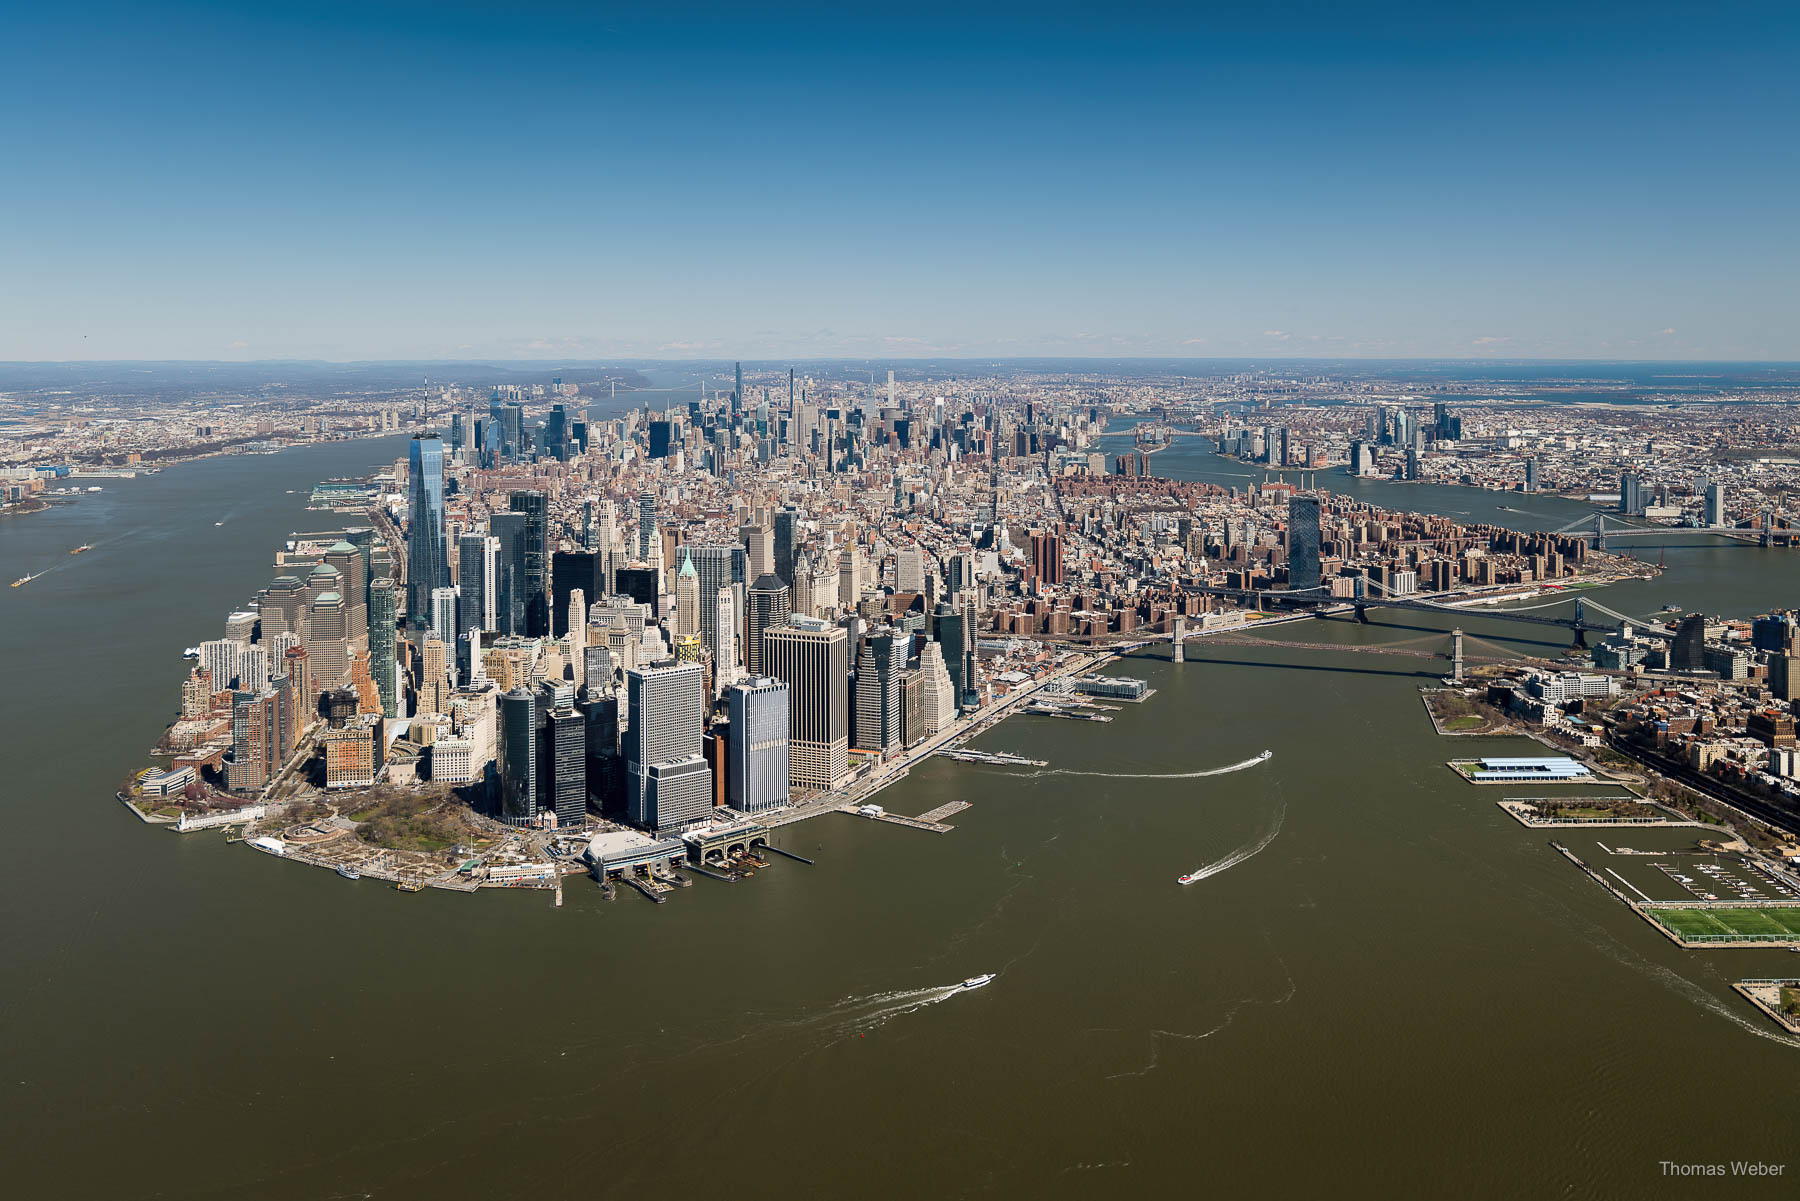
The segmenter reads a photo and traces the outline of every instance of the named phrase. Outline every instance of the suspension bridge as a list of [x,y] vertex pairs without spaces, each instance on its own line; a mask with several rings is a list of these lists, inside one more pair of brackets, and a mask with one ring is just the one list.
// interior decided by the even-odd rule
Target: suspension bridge
[[1675,535],[1707,535],[1764,547],[1800,547],[1800,530],[1777,525],[1778,519],[1771,513],[1764,513],[1760,529],[1739,529],[1732,527],[1643,526],[1624,522],[1617,515],[1597,510],[1590,515],[1580,518],[1560,528],[1546,532],[1556,536],[1582,535],[1592,549],[1605,550],[1610,539],[1668,538]]
[[1268,602],[1291,607],[1312,607],[1323,613],[1351,611],[1359,622],[1368,623],[1367,611],[1372,608],[1409,610],[1466,617],[1477,614],[1483,619],[1570,629],[1572,645],[1585,646],[1587,633],[1612,634],[1627,626],[1649,638],[1670,639],[1674,635],[1665,628],[1622,614],[1586,597],[1576,597],[1571,615],[1554,616],[1532,611],[1494,607],[1475,610],[1468,604],[1456,605],[1409,595],[1393,595],[1378,581],[1368,577],[1361,582],[1375,594],[1349,598],[1333,598],[1322,595],[1319,589],[1295,591],[1249,590],[1206,585],[1187,585],[1188,591],[1234,599],[1255,604],[1260,609]]

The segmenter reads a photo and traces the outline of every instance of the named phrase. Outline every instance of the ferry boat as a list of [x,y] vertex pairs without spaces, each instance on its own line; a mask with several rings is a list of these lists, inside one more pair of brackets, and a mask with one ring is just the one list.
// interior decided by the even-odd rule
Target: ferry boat
[[90,544],[83,544],[70,550],[69,555],[78,555],[94,548]]
[[989,973],[967,978],[962,983],[961,988],[965,990],[974,990],[985,986],[990,983],[996,978],[996,974]]
[[360,879],[360,873],[354,868],[347,865],[338,865],[335,870],[338,875],[345,879],[354,881]]
[[200,658],[200,649],[197,647],[189,647],[184,650],[183,654],[183,658],[197,660]]

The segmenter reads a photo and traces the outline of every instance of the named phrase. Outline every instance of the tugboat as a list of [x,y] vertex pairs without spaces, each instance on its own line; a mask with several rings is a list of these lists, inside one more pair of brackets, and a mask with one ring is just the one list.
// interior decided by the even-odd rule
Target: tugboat
[[16,588],[30,582],[43,573],[38,573],[34,574],[28,574],[17,579],[11,583],[11,587]]

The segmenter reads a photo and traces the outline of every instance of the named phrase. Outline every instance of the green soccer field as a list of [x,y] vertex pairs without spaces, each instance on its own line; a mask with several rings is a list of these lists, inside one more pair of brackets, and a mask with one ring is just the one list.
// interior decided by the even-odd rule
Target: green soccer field
[[1654,920],[1683,937],[1696,940],[1732,936],[1777,940],[1800,939],[1800,908],[1663,908],[1644,911]]

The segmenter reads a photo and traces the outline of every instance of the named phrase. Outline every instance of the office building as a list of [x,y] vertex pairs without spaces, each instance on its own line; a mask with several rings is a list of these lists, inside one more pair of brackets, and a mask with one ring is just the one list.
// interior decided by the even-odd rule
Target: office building
[[764,665],[762,638],[764,631],[786,624],[792,612],[791,599],[788,586],[772,574],[762,574],[750,587],[747,598],[746,667],[751,676],[758,677],[770,674]]
[[459,607],[457,628],[464,631],[475,627],[487,633],[495,630],[499,541],[487,533],[466,533],[458,539],[459,558],[458,573]]
[[1626,515],[1641,515],[1644,509],[1640,479],[1634,471],[1621,473],[1620,482],[1619,512]]
[[1704,617],[1696,612],[1683,618],[1671,643],[1669,655],[1669,669],[1678,672],[1694,672],[1705,670]]
[[444,511],[444,448],[441,439],[431,434],[418,434],[411,439],[409,454],[409,483],[407,587],[407,616],[410,623],[427,626],[430,621],[430,597],[432,589],[450,584],[445,544]]
[[[696,545],[683,547],[683,552],[694,565],[698,581],[698,593],[701,599],[716,597],[721,588],[732,592],[732,614],[728,625],[734,643],[744,607],[748,576],[748,557],[746,548],[740,545]],[[702,605],[700,635],[705,644],[715,649],[715,663],[720,662],[716,649],[721,641],[716,623],[720,612],[714,605]]]
[[383,715],[390,718],[401,717],[397,679],[397,590],[391,578],[383,577],[374,581],[370,590],[369,621],[369,648],[370,672],[379,695]]
[[1312,591],[1320,588],[1321,578],[1320,549],[1320,502],[1318,497],[1291,493],[1288,504],[1288,586],[1290,591]]
[[559,637],[567,633],[567,615],[572,592],[579,591],[592,602],[613,594],[614,586],[607,578],[605,555],[597,551],[579,550],[575,551],[556,551],[552,557],[552,588],[551,607],[555,624],[552,634]]
[[844,628],[816,620],[793,618],[791,625],[765,630],[762,637],[766,675],[783,681],[789,686],[789,734],[790,778],[793,784],[810,788],[836,788],[848,776],[849,640]]
[[[795,572],[796,554],[799,548],[799,522],[802,514],[796,509],[788,507],[777,510],[773,515],[773,534],[774,574],[792,587],[796,585]],[[798,596],[797,586],[794,595]]]
[[859,654],[856,680],[854,745],[857,749],[885,756],[901,746],[901,685],[910,643],[910,635],[885,629],[864,638]]
[[550,635],[551,605],[548,576],[549,564],[546,550],[548,533],[548,497],[543,491],[530,490],[510,493],[510,510],[524,516],[518,586],[523,615],[523,633],[530,638]]
[[626,815],[630,823],[655,831],[674,829],[705,819],[712,807],[712,774],[701,753],[705,702],[703,670],[699,665],[666,663],[627,671],[627,720],[623,738],[626,773]]
[[786,684],[773,678],[759,678],[733,685],[727,692],[729,723],[726,739],[726,804],[741,813],[757,813],[787,804],[789,785],[789,691]]
[[541,687],[538,705],[537,804],[539,812],[553,812],[559,828],[579,828],[586,820],[588,790],[586,781],[587,727],[586,717],[574,708],[575,687],[564,681],[545,681]]
[[1721,528],[1727,526],[1725,489],[1722,484],[1715,481],[1706,486],[1704,497],[1704,524],[1711,528]]
[[925,588],[925,579],[926,571],[924,550],[916,546],[900,548],[897,553],[895,583],[896,591],[902,593],[922,593]]
[[526,825],[534,820],[537,810],[538,750],[537,723],[537,698],[527,689],[518,687],[500,697],[498,726],[500,737],[498,752],[501,791],[500,818],[511,825]]
[[684,555],[678,572],[675,593],[676,606],[675,619],[675,633],[677,637],[699,637],[702,629],[701,614],[701,594],[698,574],[690,555]]
[[503,635],[518,636],[525,634],[524,591],[526,530],[526,514],[509,511],[492,512],[489,519],[489,533],[496,541],[495,632]]

